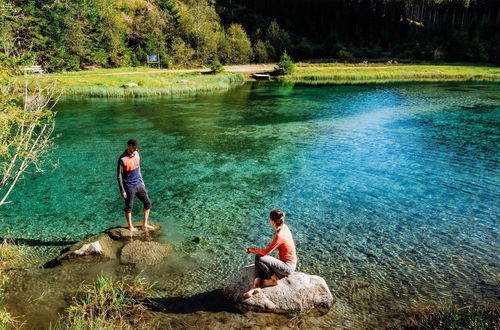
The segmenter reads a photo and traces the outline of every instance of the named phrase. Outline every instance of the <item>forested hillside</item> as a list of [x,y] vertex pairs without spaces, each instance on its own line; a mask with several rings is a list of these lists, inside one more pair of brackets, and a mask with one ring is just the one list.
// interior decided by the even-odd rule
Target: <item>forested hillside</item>
[[162,67],[181,67],[206,65],[216,59],[225,64],[274,61],[286,50],[294,59],[333,58],[345,61],[381,58],[446,61],[500,62],[500,0],[272,0],[82,0],[0,0],[0,48],[3,55],[18,57],[28,53],[32,61],[42,65],[47,71],[78,70],[87,67],[111,67],[144,65],[147,54],[160,54]]
[[423,60],[469,61],[495,62],[500,64],[500,0],[310,0],[275,0],[271,1],[251,0],[219,0],[220,13],[224,23],[239,22],[246,28],[254,41],[264,35],[268,24],[274,20],[290,34],[289,44],[285,45],[294,58],[337,58],[341,49],[358,58],[396,57]]
[[217,58],[224,63],[248,63],[252,58],[251,44],[245,32],[239,24],[229,24],[223,27],[213,4],[206,0],[181,1],[163,0],[0,0],[1,12],[0,29],[1,49],[8,55],[29,50],[36,57],[36,61],[50,71],[75,70],[90,66],[106,67],[135,66],[144,64],[147,54],[159,54],[163,66],[189,66],[206,64]]

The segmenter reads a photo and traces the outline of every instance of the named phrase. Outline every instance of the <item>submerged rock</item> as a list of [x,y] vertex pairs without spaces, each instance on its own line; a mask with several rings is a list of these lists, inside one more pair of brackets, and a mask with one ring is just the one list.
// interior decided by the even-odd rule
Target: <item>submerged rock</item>
[[237,307],[244,311],[258,311],[278,313],[286,313],[303,311],[314,309],[321,311],[327,311],[335,302],[335,301],[324,279],[318,276],[297,272],[282,279],[277,286],[263,288],[259,294],[247,299],[243,299],[243,293],[249,290],[252,286],[254,278],[254,266],[252,265],[241,269],[226,280],[223,290],[224,296],[237,304]]
[[64,253],[57,258],[57,261],[62,262],[67,260],[86,257],[85,260],[91,260],[97,258],[104,258],[117,259],[117,252],[121,245],[120,243],[113,240],[106,234],[101,234],[96,236],[93,236],[77,243],[70,247],[68,251]]
[[198,244],[205,240],[206,239],[202,236],[197,236],[193,238],[192,241],[194,243]]
[[136,266],[139,268],[144,268],[149,266],[153,266],[158,264],[171,254],[172,248],[168,245],[150,241],[147,242],[143,241],[134,241],[125,245],[122,250],[120,259],[123,264],[131,264]]
[[152,234],[158,233],[162,227],[158,224],[154,223],[149,223],[154,229],[145,230],[142,226],[142,222],[134,222],[133,224],[137,231],[131,232],[126,225],[118,227],[110,228],[105,231],[111,238],[118,240],[130,239],[131,238],[146,239],[150,238]]
[[103,250],[101,245],[98,240],[94,242],[90,243],[84,245],[79,249],[73,252],[74,254],[78,256],[93,255],[101,255],[103,254]]

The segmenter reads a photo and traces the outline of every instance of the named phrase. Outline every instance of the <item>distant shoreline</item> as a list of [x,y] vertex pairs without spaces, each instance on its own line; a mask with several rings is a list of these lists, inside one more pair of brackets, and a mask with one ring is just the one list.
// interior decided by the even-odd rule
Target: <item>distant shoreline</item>
[[[210,73],[208,68],[166,70],[147,68],[123,68],[46,74],[39,77],[42,83],[55,82],[62,91],[62,95],[70,95],[94,97],[143,97],[166,96],[185,94],[194,94],[227,89],[247,81],[255,81],[252,77],[252,73],[271,73],[276,64],[257,64],[226,66],[224,73],[215,75]],[[333,63],[296,63],[296,70],[292,75],[273,77],[271,81],[288,82],[312,85],[341,85],[408,82],[463,82],[467,81],[490,82],[500,82],[500,67],[450,64],[436,65],[382,63],[363,63],[355,64]],[[134,84],[128,88],[126,84]]]

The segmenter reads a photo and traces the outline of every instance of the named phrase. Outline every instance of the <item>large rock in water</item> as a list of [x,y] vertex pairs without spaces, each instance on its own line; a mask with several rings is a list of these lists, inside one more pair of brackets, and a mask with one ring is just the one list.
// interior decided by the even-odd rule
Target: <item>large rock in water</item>
[[120,259],[123,264],[131,264],[136,266],[139,268],[143,268],[154,265],[158,264],[171,254],[172,248],[168,245],[150,241],[147,242],[143,241],[134,241],[125,245],[122,250]]
[[57,258],[57,261],[61,262],[72,259],[91,261],[97,258],[103,258],[116,259],[118,250],[122,245],[121,243],[113,240],[106,234],[102,234],[90,237],[71,246],[68,251]]
[[335,301],[324,279],[318,276],[310,275],[304,273],[296,272],[280,280],[277,286],[263,288],[260,293],[247,299],[243,298],[243,293],[249,290],[252,286],[254,278],[254,266],[252,265],[241,269],[226,280],[223,290],[224,296],[237,304],[237,307],[244,311],[258,311],[278,313],[286,313],[303,311],[312,309],[316,309],[320,311],[326,311],[333,305]]
[[122,226],[118,227],[110,228],[105,231],[111,238],[118,240],[130,239],[132,238],[147,239],[160,231],[161,227],[158,223],[148,223],[155,228],[146,230],[142,227],[142,222],[134,222],[133,224],[137,231],[131,232],[127,226]]

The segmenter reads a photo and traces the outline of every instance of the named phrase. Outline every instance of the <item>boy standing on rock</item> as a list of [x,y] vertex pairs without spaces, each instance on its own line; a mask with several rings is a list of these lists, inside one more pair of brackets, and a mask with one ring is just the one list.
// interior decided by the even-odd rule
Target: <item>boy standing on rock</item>
[[153,226],[148,224],[148,219],[150,211],[151,203],[141,175],[140,166],[140,159],[138,151],[139,145],[137,139],[130,139],[127,143],[127,148],[118,159],[117,174],[117,178],[120,191],[121,197],[125,199],[125,208],[124,208],[128,229],[132,232],[138,230],[132,225],[131,213],[133,205],[134,196],[137,196],[144,205],[143,221],[142,225],[144,230],[153,229]]

